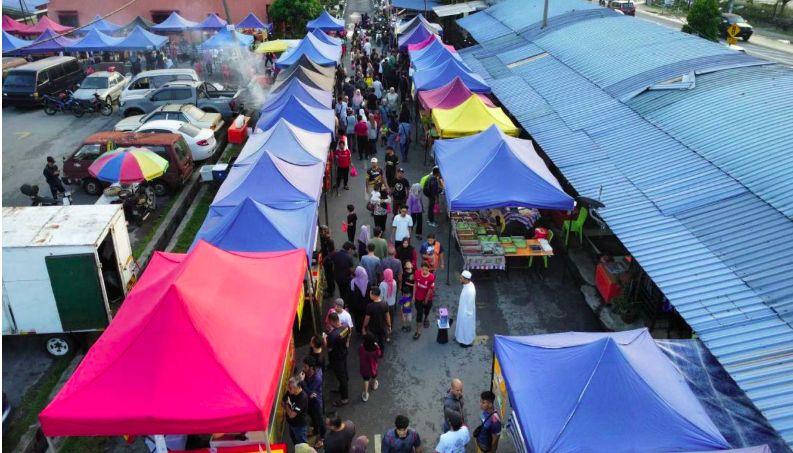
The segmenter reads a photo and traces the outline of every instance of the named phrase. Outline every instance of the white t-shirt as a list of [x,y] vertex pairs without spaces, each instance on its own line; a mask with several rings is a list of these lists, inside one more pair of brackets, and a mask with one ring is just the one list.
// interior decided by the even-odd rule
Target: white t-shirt
[[458,431],[449,431],[441,435],[438,444],[435,449],[436,452],[441,453],[464,453],[471,438],[468,428],[466,426],[462,426]]
[[364,45],[363,48],[364,51],[367,56],[370,56],[371,54],[371,50],[372,46],[370,42],[367,41]]
[[348,326],[349,328],[353,328],[354,326],[350,313],[345,309],[341,313],[337,313],[339,318],[340,324]]
[[394,217],[392,224],[395,229],[395,239],[397,243],[400,243],[405,237],[410,238],[410,232],[409,228],[413,227],[413,221],[411,216],[407,215],[403,218],[401,214]]
[[373,88],[375,96],[379,99],[381,98],[383,93],[382,92],[383,87],[381,82],[379,80],[375,80],[373,83]]

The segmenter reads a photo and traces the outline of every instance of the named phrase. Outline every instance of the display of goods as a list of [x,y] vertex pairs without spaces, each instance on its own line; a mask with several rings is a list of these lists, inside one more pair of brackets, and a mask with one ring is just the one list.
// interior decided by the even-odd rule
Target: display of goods
[[486,228],[482,227],[478,227],[476,233],[479,235],[483,235],[487,233],[487,232]]
[[461,247],[472,246],[479,246],[480,244],[478,240],[474,239],[467,239],[465,240],[460,240],[459,242]]
[[473,254],[478,254],[482,253],[482,248],[479,246],[470,246],[466,247],[463,247],[462,250],[463,253],[468,255]]
[[504,253],[510,254],[515,253],[518,251],[517,247],[513,246],[504,246],[503,249]]
[[505,244],[509,244],[513,243],[513,239],[510,237],[500,237],[499,240],[500,243]]

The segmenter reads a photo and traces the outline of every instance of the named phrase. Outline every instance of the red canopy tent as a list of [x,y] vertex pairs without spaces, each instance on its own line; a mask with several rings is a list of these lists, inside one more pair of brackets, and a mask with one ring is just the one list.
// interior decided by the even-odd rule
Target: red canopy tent
[[64,387],[39,416],[45,436],[89,436],[216,433],[266,430],[276,394],[306,269],[305,251],[301,249],[284,252],[248,253],[227,252],[201,241],[189,255],[157,252],[109,327],[92,348]]
[[44,16],[39,19],[37,23],[16,33],[20,35],[39,35],[48,29],[49,29],[58,34],[66,33],[74,29],[71,27],[64,26],[52,20],[46,16]]
[[27,31],[30,27],[29,25],[19,22],[10,17],[6,15],[2,15],[2,30],[8,33],[20,34],[25,31]]
[[473,93],[458,76],[447,84],[432,90],[419,91],[418,95],[421,105],[424,110],[439,109],[451,109],[468,100],[474,94],[475,94],[489,107],[495,107],[492,101],[486,94],[482,93]]

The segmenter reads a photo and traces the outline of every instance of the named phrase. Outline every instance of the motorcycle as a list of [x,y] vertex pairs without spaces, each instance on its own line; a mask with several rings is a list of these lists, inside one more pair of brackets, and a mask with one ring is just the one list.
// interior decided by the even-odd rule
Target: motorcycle
[[43,196],[39,196],[39,187],[35,184],[24,184],[20,187],[20,191],[31,199],[31,206],[51,206],[62,205],[67,206],[72,204],[71,196],[71,192],[65,192],[62,199]]
[[99,112],[104,116],[110,116],[113,112],[113,107],[109,100],[102,100],[98,93],[94,93],[94,99],[87,101],[78,100],[72,109],[75,116],[80,117],[85,113],[90,113]]
[[77,102],[77,101],[73,96],[73,91],[67,90],[64,92],[59,93],[57,97],[50,95],[43,95],[42,102],[44,109],[44,113],[51,116],[60,111],[72,111]]
[[157,202],[155,193],[152,187],[144,184],[132,184],[134,185],[109,186],[105,191],[105,196],[114,197],[118,198],[111,203],[115,204],[119,203],[123,205],[126,219],[132,222],[139,226],[148,218],[150,214],[156,210]]

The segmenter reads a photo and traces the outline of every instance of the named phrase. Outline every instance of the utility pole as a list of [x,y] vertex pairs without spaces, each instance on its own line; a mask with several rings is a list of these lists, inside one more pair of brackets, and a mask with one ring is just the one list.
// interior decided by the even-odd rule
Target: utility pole
[[547,27],[548,15],[549,4],[549,0],[544,0],[544,4],[543,19],[542,27],[543,29]]

